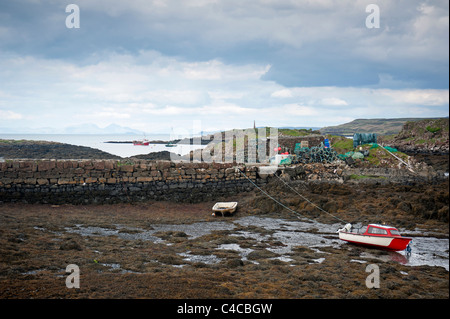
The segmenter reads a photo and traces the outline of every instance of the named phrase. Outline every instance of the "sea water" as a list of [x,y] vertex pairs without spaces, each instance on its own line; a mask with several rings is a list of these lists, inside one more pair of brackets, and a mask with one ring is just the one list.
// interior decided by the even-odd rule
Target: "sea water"
[[154,140],[169,141],[171,138],[170,134],[154,134],[147,136],[140,135],[122,134],[117,135],[111,134],[24,134],[0,134],[0,139],[24,140],[43,141],[47,141],[63,143],[79,146],[84,146],[89,147],[122,157],[128,157],[162,151],[167,151],[182,155],[186,155],[192,150],[206,147],[200,145],[174,144],[177,146],[171,147],[166,147],[165,144],[151,144],[147,146],[134,145],[131,143],[106,143],[110,141],[119,142],[129,142],[135,140],[141,140],[145,138],[149,140]]

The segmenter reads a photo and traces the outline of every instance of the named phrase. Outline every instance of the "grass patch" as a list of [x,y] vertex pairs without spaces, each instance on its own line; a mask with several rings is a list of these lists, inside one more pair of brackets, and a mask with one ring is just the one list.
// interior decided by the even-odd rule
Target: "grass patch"
[[432,134],[436,133],[442,129],[439,127],[435,127],[427,126],[426,129],[429,132],[434,133]]
[[336,136],[330,135],[326,137],[330,140],[331,146],[336,152],[340,154],[344,154],[349,151],[351,151],[354,149],[353,144],[353,140],[340,136]]
[[398,134],[389,134],[391,135],[386,135],[382,136],[382,139],[385,141],[393,141],[397,135]]

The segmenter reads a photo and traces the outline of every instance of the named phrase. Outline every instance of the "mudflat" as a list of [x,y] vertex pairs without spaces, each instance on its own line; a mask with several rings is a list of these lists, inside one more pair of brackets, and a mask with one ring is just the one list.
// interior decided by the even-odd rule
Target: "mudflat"
[[[57,298],[141,298],[164,299],[204,298],[208,299],[223,298],[345,299],[350,298],[384,299],[388,298],[429,299],[444,299],[449,297],[448,247],[448,181],[439,184],[395,185],[331,184],[327,183],[292,185],[311,200],[343,220],[354,223],[385,222],[399,228],[404,235],[413,235],[413,251],[410,257],[404,252],[395,253],[350,245],[339,240],[335,230],[343,224],[326,214],[322,213],[277,182],[267,185],[267,191],[297,212],[297,215],[277,205],[257,190],[221,200],[239,201],[238,209],[233,216],[215,217],[210,214],[215,201],[192,204],[168,202],[150,202],[135,204],[94,205],[56,205],[13,203],[0,203],[0,299]],[[370,288],[366,285],[368,265],[378,265],[380,284],[379,288]],[[79,288],[68,288],[66,282],[71,273],[66,271],[67,265],[76,265],[79,270]],[[432,243],[445,246],[435,251],[424,251]]]

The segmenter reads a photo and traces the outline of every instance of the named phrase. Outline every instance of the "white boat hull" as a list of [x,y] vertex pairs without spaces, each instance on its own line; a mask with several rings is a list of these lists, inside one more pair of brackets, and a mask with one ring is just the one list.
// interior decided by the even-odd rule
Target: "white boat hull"
[[339,231],[339,239],[352,243],[366,246],[370,246],[375,247],[398,251],[399,250],[404,250],[410,241],[410,238],[402,237],[380,236],[375,236],[359,234],[347,232]]

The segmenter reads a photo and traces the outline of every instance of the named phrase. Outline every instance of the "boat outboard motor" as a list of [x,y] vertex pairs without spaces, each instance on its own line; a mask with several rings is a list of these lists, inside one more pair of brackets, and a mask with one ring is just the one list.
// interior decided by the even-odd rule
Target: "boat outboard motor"
[[351,232],[352,226],[353,225],[349,223],[347,224],[343,227],[344,228],[338,230],[337,232],[339,233],[340,232]]
[[405,250],[406,250],[407,255],[411,255],[412,248],[411,250],[410,243],[412,242],[408,243],[408,244]]

